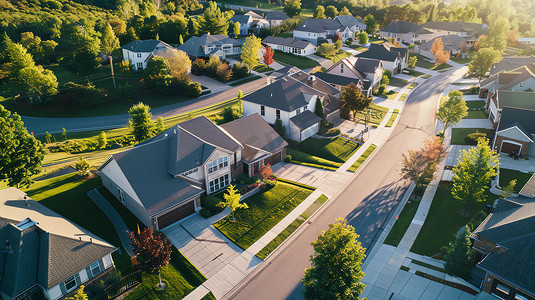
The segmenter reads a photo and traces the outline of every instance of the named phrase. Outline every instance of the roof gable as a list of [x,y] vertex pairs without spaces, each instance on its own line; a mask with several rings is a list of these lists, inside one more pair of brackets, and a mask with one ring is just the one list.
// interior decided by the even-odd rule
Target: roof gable
[[265,14],[264,19],[269,20],[281,20],[283,21],[289,19],[288,15],[281,11],[270,11]]
[[386,45],[380,44],[380,45],[371,43],[369,50],[358,54],[357,53],[356,57],[363,58],[377,59],[394,62],[396,59],[400,57],[400,52],[391,51],[391,50],[396,47],[389,47]]
[[134,52],[153,52],[156,50],[162,50],[164,53],[167,48],[171,49],[175,49],[173,47],[165,43],[158,40],[135,40],[121,47],[124,49]]

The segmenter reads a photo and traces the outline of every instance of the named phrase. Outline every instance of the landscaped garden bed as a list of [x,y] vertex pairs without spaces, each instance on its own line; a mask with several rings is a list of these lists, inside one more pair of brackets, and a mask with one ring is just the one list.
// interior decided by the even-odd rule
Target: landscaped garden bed
[[245,250],[266,233],[311,194],[313,190],[284,182],[278,182],[275,187],[264,190],[248,198],[242,202],[248,205],[248,209],[240,209],[235,212],[236,221],[232,221],[231,216],[227,216],[213,225],[232,241]]
[[508,185],[510,181],[516,179],[517,181],[513,191],[514,193],[518,193],[531,177],[534,173],[525,173],[520,171],[508,169],[504,169],[500,168],[499,171],[499,183],[500,187],[504,188]]

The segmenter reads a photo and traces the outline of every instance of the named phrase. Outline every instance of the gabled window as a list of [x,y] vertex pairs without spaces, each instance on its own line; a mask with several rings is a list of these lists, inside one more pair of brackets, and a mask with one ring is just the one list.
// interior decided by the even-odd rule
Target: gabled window
[[140,58],[142,57],[142,54],[141,53],[137,53],[137,57]]
[[341,63],[340,66],[340,72],[343,73],[344,69],[344,63]]

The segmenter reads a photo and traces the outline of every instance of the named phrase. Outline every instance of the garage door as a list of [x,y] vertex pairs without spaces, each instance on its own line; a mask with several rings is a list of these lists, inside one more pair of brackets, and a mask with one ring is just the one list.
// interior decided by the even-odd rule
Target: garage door
[[279,152],[276,153],[263,161],[265,165],[270,164],[272,166],[282,161],[281,154],[280,150]]
[[513,152],[518,153],[520,153],[521,146],[516,144],[515,144],[505,141],[502,142],[501,152],[509,154]]
[[191,201],[183,205],[172,210],[157,218],[159,231],[160,230],[186,217],[194,213],[195,213],[194,201]]

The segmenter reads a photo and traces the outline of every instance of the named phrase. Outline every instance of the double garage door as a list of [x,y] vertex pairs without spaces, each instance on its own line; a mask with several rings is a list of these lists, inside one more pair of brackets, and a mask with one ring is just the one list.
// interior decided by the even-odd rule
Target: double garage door
[[158,217],[157,218],[158,225],[159,231],[166,227],[194,213],[195,213],[194,201],[193,200],[180,206]]

